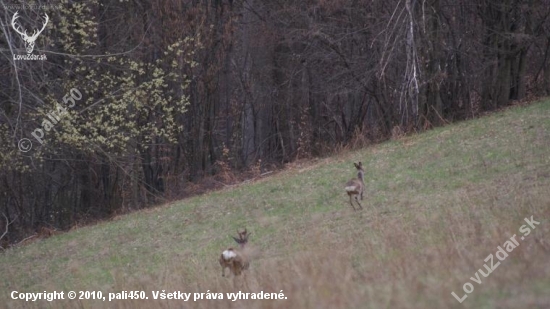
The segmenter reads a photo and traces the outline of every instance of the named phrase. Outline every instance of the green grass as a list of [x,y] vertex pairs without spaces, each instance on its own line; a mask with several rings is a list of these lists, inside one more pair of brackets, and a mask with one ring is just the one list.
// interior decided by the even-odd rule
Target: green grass
[[[480,119],[467,121],[338,156],[296,165],[269,178],[135,213],[9,250],[0,255],[0,303],[10,308],[279,308],[550,308],[550,193],[550,100],[525,107],[514,108]],[[150,300],[108,302],[84,300],[25,303],[9,299],[13,290],[28,292],[83,290],[109,292],[144,290]],[[240,226],[252,232],[250,239],[252,262],[246,277],[235,280],[221,277],[217,258],[222,250],[233,245],[231,237]],[[151,291],[168,291],[225,293],[240,290],[252,292],[284,292],[288,300],[206,300],[187,302],[173,300],[153,301]],[[532,216],[541,223],[493,272],[478,285],[469,279],[484,263],[484,259],[518,231],[525,217]],[[362,161],[365,167],[366,194],[362,211],[353,211],[343,190],[345,182],[355,176],[354,161]],[[472,282],[475,289],[461,305],[451,295],[452,290],[462,297],[462,284]]]

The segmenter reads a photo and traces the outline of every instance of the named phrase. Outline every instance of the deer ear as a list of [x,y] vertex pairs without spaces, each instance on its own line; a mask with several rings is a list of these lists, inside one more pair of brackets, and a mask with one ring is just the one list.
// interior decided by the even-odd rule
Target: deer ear
[[361,167],[362,167],[362,162],[359,162],[358,166]]

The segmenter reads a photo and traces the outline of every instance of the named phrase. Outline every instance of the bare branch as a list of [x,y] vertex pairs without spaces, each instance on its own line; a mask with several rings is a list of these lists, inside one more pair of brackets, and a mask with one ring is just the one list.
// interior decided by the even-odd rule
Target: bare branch
[[0,240],[4,238],[7,234],[9,229],[9,225],[14,222],[16,218],[15,218],[10,222],[5,214],[6,213],[2,213],[2,214],[4,218],[6,223],[5,228],[5,229],[4,233],[0,236]]

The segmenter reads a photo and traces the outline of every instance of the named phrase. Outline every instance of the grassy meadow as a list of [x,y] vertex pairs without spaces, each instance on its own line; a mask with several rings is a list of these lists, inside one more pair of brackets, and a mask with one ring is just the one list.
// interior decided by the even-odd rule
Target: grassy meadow
[[[479,119],[462,122],[333,157],[303,162],[260,180],[141,211],[8,250],[0,254],[0,307],[13,308],[550,308],[550,130],[550,100],[523,107],[516,107]],[[28,302],[10,299],[11,292],[86,291],[102,292],[145,291],[149,300],[66,300]],[[252,259],[250,268],[242,278],[222,277],[218,259],[222,250],[235,244],[230,236],[241,226],[251,231],[248,252]],[[345,182],[357,175],[352,162],[363,161],[366,189],[363,210],[354,212],[343,189]],[[485,259],[516,234],[519,244],[488,277],[479,276],[480,284],[471,280],[479,269],[484,270]],[[153,300],[152,291],[198,293],[223,293],[224,300]],[[247,292],[283,292],[287,300],[227,300],[226,293],[240,291]],[[540,224],[521,240],[519,229],[531,215]],[[461,304],[451,295],[464,296],[463,285],[468,282],[475,288]]]

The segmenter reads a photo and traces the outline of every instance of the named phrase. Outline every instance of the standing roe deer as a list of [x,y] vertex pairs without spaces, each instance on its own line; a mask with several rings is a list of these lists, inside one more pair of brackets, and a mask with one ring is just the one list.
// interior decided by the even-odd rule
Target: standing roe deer
[[364,172],[361,161],[357,163],[359,164],[353,163],[358,171],[357,179],[352,179],[346,183],[345,191],[346,191],[350,198],[350,203],[354,210],[356,210],[352,202],[352,196],[355,196],[355,199],[361,208],[363,208],[358,198],[359,194],[361,196],[361,200],[363,200],[363,194],[365,186],[364,183]]
[[231,273],[235,276],[239,276],[243,270],[249,269],[249,260],[243,251],[245,245],[248,241],[248,237],[252,234],[247,232],[246,227],[243,232],[237,231],[239,238],[233,237],[234,240],[239,244],[240,248],[239,250],[232,248],[228,248],[227,250],[223,251],[219,259],[219,262],[222,268],[222,276],[225,276],[225,269],[229,268]]

